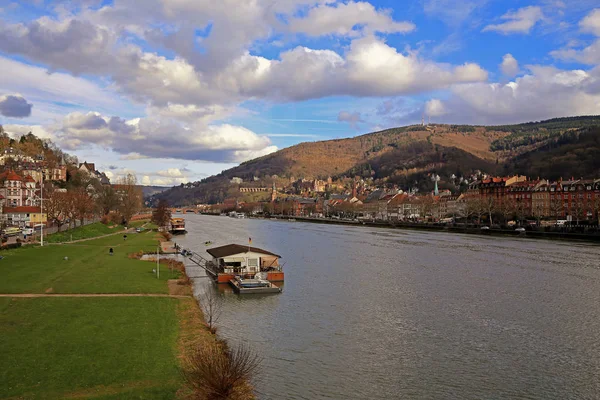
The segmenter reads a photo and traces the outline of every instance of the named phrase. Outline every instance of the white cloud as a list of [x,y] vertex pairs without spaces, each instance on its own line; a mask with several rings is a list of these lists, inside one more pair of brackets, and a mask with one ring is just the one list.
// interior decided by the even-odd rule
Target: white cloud
[[452,96],[442,104],[447,111],[446,122],[459,123],[496,124],[522,122],[568,116],[597,114],[600,107],[600,67],[588,71],[580,70],[564,70],[543,66],[528,66],[529,73],[506,84],[494,83],[476,83],[453,86],[451,90]]
[[[590,45],[581,49],[576,49],[578,42],[572,43],[561,49],[553,51],[549,54],[558,59],[568,61],[574,61],[590,65],[595,65],[600,64],[600,39],[597,39]],[[600,9],[594,9],[581,20],[579,24],[581,31],[594,34],[600,38]]]
[[372,4],[361,1],[357,2],[351,1],[347,3],[337,3],[332,5],[324,4],[311,8],[306,16],[293,18],[289,22],[290,31],[298,33],[305,33],[310,36],[336,35],[341,36],[360,36],[364,31],[368,32],[393,33],[407,33],[415,30],[415,25],[410,22],[396,22],[391,16],[391,10],[376,10]]
[[175,178],[179,178],[184,176],[183,172],[178,168],[171,168],[162,171],[158,171],[156,174],[162,177]]
[[561,60],[570,61],[576,61],[584,64],[591,65],[595,65],[600,64],[600,38],[588,46],[582,49],[568,48],[569,47],[549,52],[553,57]]
[[27,125],[11,124],[7,124],[2,126],[6,131],[12,138],[17,139],[24,135],[28,134],[30,132],[42,139],[53,139],[54,136],[44,127],[39,125]]
[[512,56],[513,55],[509,53],[503,56],[502,64],[501,62],[500,67],[503,74],[509,77],[512,77],[518,74],[519,70],[519,66],[518,61]]
[[544,15],[541,8],[537,6],[530,6],[522,8],[515,11],[510,11],[500,18],[507,21],[499,24],[487,25],[483,30],[483,32],[492,31],[507,35],[517,33],[524,34],[528,34],[537,22],[544,18]]
[[584,32],[592,33],[596,36],[600,37],[600,8],[593,10],[585,17],[579,22],[580,29]]
[[[303,100],[335,95],[372,96],[398,95],[447,87],[453,83],[482,81],[487,79],[487,72],[477,65],[469,63],[457,66],[435,63],[420,59],[417,53],[402,54],[376,37],[370,36],[353,40],[344,58],[331,50],[314,50],[303,47],[298,47],[281,54],[281,60],[271,61],[262,73],[263,77],[254,81],[247,89],[247,93],[260,97],[284,100]],[[289,78],[290,71],[294,71],[294,79]]]
[[425,103],[425,114],[430,117],[439,117],[447,114],[447,111],[444,105],[441,100],[437,99],[432,99]]
[[0,95],[0,114],[6,117],[21,118],[28,117],[30,116],[33,105],[27,102],[25,98],[18,94],[12,94],[10,95]]
[[431,15],[437,16],[447,24],[453,26],[461,25],[465,21],[478,9],[483,7],[487,4],[488,0],[465,0],[461,1],[451,0],[425,0],[423,4],[425,13]]
[[239,162],[247,160],[247,155],[258,154],[266,154],[277,150],[277,146],[272,146],[268,137],[258,135],[243,127],[226,124],[214,125],[206,125],[200,121],[186,124],[176,120],[153,116],[125,121],[118,117],[107,117],[95,112],[84,113],[76,112],[66,116],[59,127],[55,128],[54,133],[61,145],[68,149],[76,149],[88,145],[98,145],[124,155],[122,159],[133,160],[147,157],[158,158],[163,157],[193,160]]
[[364,122],[359,112],[355,112],[351,113],[346,111],[340,111],[338,115],[337,120],[341,122],[345,122],[349,123],[351,127],[356,129],[358,127],[358,123],[362,123]]
[[128,108],[120,98],[110,91],[86,79],[69,75],[65,73],[48,73],[46,69],[23,63],[0,56],[0,86],[3,90],[22,94],[26,98],[35,104],[34,111],[42,106],[41,103],[50,103],[58,100],[69,104],[104,109],[116,107],[121,109]]

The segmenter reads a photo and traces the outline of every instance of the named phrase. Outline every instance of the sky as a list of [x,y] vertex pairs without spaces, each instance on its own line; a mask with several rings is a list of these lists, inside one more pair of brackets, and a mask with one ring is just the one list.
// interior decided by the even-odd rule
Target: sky
[[135,173],[140,183],[165,186],[196,181],[248,160],[302,142],[350,137],[392,127],[420,123],[423,116],[434,123],[485,124],[517,123],[566,116],[600,114],[600,10],[597,0],[412,0],[335,1],[331,0],[113,0],[0,0],[0,123],[13,137],[30,132],[51,140],[80,160],[92,162],[113,179],[127,173]]

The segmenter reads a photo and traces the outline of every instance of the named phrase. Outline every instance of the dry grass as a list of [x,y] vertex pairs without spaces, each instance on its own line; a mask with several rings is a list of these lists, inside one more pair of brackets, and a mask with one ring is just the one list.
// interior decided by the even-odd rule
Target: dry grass
[[215,341],[205,345],[197,346],[186,359],[182,373],[185,381],[193,393],[191,398],[199,400],[243,400],[253,397],[247,382],[258,372],[262,359],[246,345],[239,345],[232,348],[225,346],[221,343]]

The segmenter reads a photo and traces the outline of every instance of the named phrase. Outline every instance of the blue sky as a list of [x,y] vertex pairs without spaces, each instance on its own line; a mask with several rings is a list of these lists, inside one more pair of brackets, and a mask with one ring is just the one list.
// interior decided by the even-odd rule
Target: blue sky
[[390,127],[419,123],[423,114],[434,123],[501,124],[600,112],[600,9],[595,1],[452,0],[419,0],[411,1],[259,0],[253,1],[147,0],[142,8],[135,0],[0,1],[0,121],[11,134],[18,135],[30,131],[53,140],[82,160],[92,161],[115,178],[127,172],[135,172],[142,183],[168,185],[197,180],[248,159],[300,142],[348,137]]

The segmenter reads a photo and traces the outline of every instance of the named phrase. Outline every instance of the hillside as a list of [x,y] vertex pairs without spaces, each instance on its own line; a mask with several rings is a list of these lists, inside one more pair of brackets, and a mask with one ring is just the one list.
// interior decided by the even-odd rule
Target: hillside
[[437,125],[400,127],[350,138],[307,143],[302,143],[250,161],[199,182],[173,188],[153,197],[165,199],[176,206],[201,202],[214,203],[222,201],[227,197],[238,196],[238,186],[228,183],[235,176],[247,182],[259,177],[258,185],[270,185],[274,179],[289,182],[291,178],[336,178],[356,176],[371,178],[383,185],[397,185],[404,188],[416,186],[422,190],[429,190],[432,185],[429,175],[435,173],[441,176],[443,188],[451,175],[467,176],[478,170],[491,174],[505,174],[518,173],[530,176],[545,176],[551,178],[558,176],[600,176],[600,167],[594,154],[600,154],[597,142],[600,133],[600,115],[554,119],[546,121],[500,126]]

